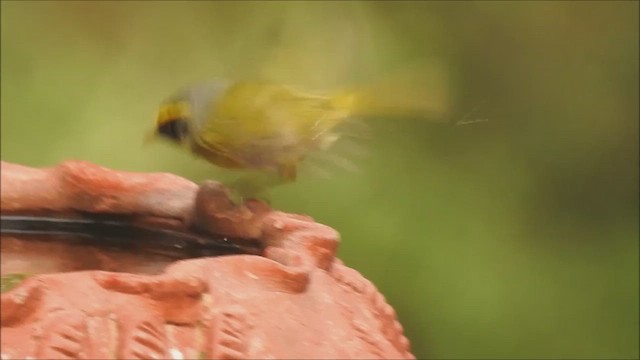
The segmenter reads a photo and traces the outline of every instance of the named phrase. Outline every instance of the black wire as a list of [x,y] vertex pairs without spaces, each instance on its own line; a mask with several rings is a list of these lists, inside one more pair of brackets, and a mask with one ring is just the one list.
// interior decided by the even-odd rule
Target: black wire
[[232,239],[221,236],[204,235],[187,232],[148,227],[130,223],[124,220],[93,219],[89,218],[69,219],[40,216],[0,215],[0,233],[4,234],[25,235],[38,235],[39,241],[44,236],[81,238],[83,243],[88,243],[92,245],[123,248],[135,251],[158,253],[184,258],[230,254],[261,254],[261,249],[257,241],[244,239]]

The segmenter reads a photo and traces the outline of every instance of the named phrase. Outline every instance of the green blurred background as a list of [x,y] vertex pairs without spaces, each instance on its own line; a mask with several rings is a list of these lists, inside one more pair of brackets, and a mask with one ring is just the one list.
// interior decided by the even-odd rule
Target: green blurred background
[[418,358],[638,358],[638,121],[638,2],[119,2],[2,2],[1,160],[47,167],[67,159],[82,159],[122,170],[172,172],[198,181],[227,175],[163,143],[143,148],[140,140],[153,121],[158,102],[175,90],[190,82],[217,77],[266,78],[322,89],[370,80],[410,63],[442,75],[441,91],[450,101],[450,121],[485,119],[489,121],[460,126],[421,121],[372,119],[366,157],[358,158],[358,171],[334,171],[328,179],[303,171],[297,183],[273,190],[273,205],[288,212],[306,213],[342,232],[341,258],[376,284],[396,310]]

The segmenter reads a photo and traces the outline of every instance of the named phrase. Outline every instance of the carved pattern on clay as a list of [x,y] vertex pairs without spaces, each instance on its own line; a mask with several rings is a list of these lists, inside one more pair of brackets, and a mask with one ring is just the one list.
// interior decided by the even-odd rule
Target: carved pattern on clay
[[133,328],[128,331],[121,331],[120,334],[121,339],[120,358],[151,359],[160,359],[169,357],[165,346],[166,342],[166,336],[164,327],[155,321],[143,320],[136,324]]
[[55,316],[47,319],[47,324],[42,326],[43,332],[43,337],[39,343],[39,349],[37,358],[44,359],[83,359],[88,358],[89,339],[87,323],[85,316],[75,311],[61,311]]
[[375,356],[377,358],[384,358],[384,353],[382,348],[380,345],[379,339],[376,339],[368,330],[366,326],[357,320],[352,320],[351,325],[355,330],[358,337],[360,339],[368,345],[370,350]]
[[[264,240],[269,247],[282,249],[290,254],[285,259],[280,252],[274,259],[286,265],[300,267],[310,271],[314,268],[326,270],[330,267],[335,255],[340,239],[339,235],[333,228],[314,222],[312,218],[304,216],[286,214],[275,211],[272,216],[268,217],[265,221],[263,233]],[[272,250],[268,257],[272,254],[277,254]]]
[[232,306],[220,311],[215,312],[210,322],[208,338],[209,342],[207,349],[207,356],[211,358],[220,359],[245,359],[249,358],[248,347],[250,325],[248,321],[248,314],[241,306]]
[[[204,289],[199,280],[186,282],[175,281],[175,275],[170,272],[157,276],[139,276],[128,274],[113,274],[102,272],[87,272],[80,276],[76,272],[76,281],[98,280],[99,290],[92,290],[92,301],[88,302],[93,321],[101,327],[100,339],[93,339],[89,336],[86,309],[69,310],[71,293],[57,293],[53,287],[44,292],[41,285],[46,284],[49,278],[63,275],[36,276],[8,293],[2,295],[3,314],[2,329],[3,336],[24,328],[33,338],[38,347],[25,353],[10,346],[2,351],[5,356],[22,354],[36,358],[96,358],[99,353],[101,358],[166,358],[174,356],[178,351],[182,354],[192,354],[200,349],[207,358],[252,358],[251,347],[252,324],[247,309],[239,305],[220,307],[212,303],[210,290],[195,298],[196,307],[189,303],[180,312],[193,312],[192,308],[198,309],[196,315],[187,317],[196,320],[182,325],[193,328],[193,336],[203,340],[196,340],[187,348],[169,337],[174,337],[165,330],[170,326],[165,308],[170,307],[181,295],[161,296],[167,294],[163,279],[171,279],[179,294],[179,284],[191,284],[183,290],[192,297]],[[388,340],[404,358],[414,358],[409,352],[409,346],[393,310],[373,285],[354,271],[337,262],[332,267],[331,276],[335,281],[362,296],[370,306],[370,310],[380,321],[378,329],[366,326],[366,321],[350,320],[356,336],[368,346],[364,349],[353,353],[353,357],[362,357],[364,350],[371,357],[384,358],[390,355],[384,343]],[[192,270],[178,267],[173,268],[184,274],[201,268],[203,260],[194,260]],[[197,326],[200,321],[204,321],[204,327]],[[93,349],[99,342],[101,349]],[[48,313],[52,318],[40,316]],[[167,348],[171,342],[173,351]],[[26,312],[24,306],[32,309]],[[135,312],[126,309],[135,308]]]
[[[300,334],[315,330],[314,336],[333,337],[337,332],[325,333],[311,324],[306,325],[305,296],[297,295],[319,286],[308,294],[328,291],[342,284],[364,298],[367,310],[379,319],[378,328],[373,318],[363,322],[351,320],[352,306],[362,306],[362,301],[340,303],[347,311],[343,315],[355,335],[367,345],[367,349],[349,348],[350,357],[399,357],[394,348],[407,358],[413,358],[406,338],[393,310],[374,286],[357,272],[346,267],[334,257],[340,237],[334,229],[314,222],[312,218],[278,212],[256,204],[232,208],[220,207],[220,198],[212,188],[214,201],[201,196],[204,211],[198,212],[196,197],[203,190],[188,180],[165,174],[139,174],[114,171],[84,162],[67,162],[50,169],[34,169],[2,162],[1,206],[3,213],[36,211],[117,213],[139,215],[140,222],[146,218],[180,219],[185,229],[192,225],[194,215],[200,229],[233,237],[259,239],[267,250],[265,256],[282,263],[281,271],[273,271],[263,258],[248,255],[185,261],[170,266],[164,274],[153,276],[98,271],[34,276],[1,297],[2,358],[167,358],[197,353],[214,358],[247,358],[274,353],[287,354],[287,345],[269,341],[270,328],[288,332],[294,341]],[[261,296],[276,293],[279,300],[290,303],[298,317],[277,322],[260,312],[250,313],[252,296]],[[221,288],[214,279],[220,279],[228,273],[232,281],[248,271],[261,281],[247,299],[227,296],[235,291],[245,291],[226,280]],[[335,281],[313,283],[309,281],[311,272],[329,272]],[[259,324],[266,339],[256,337],[252,324]],[[218,303],[225,306],[214,305],[211,299],[214,287]],[[309,358],[318,352],[307,349]],[[179,341],[192,335],[193,341]]]
[[41,286],[34,281],[27,280],[11,292],[0,295],[0,307],[2,310],[0,313],[0,326],[7,327],[17,326],[20,322],[27,322],[33,316],[36,311],[40,309],[43,297],[43,290]]
[[[371,305],[373,311],[379,315],[380,323],[380,329],[383,333],[384,337],[406,358],[415,358],[410,352],[408,339],[404,336],[403,329],[398,321],[394,310],[386,301],[384,297],[373,284],[356,271],[343,265],[341,261],[336,260],[331,269],[330,273],[335,280],[344,285],[350,288],[357,293],[363,295]],[[365,338],[371,335],[362,332],[361,327],[355,325],[355,330]],[[368,343],[376,341],[362,338]]]

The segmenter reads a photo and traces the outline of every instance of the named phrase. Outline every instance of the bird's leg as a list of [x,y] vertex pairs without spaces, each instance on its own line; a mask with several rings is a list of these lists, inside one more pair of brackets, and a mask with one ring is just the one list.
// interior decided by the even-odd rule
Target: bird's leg
[[290,162],[282,163],[278,168],[278,173],[280,180],[281,185],[282,184],[296,181],[297,175],[297,162],[292,161]]
[[269,172],[263,173],[250,173],[242,176],[229,184],[228,185],[232,193],[232,200],[239,205],[247,200],[258,200],[270,204],[269,189],[281,183],[277,176],[279,175]]
[[297,174],[297,165],[294,161],[288,163],[284,163],[276,168],[275,171],[265,171],[257,173],[253,172],[240,177],[228,185],[232,192],[234,201],[239,204],[251,199],[258,200],[270,204],[270,197],[268,191],[270,188],[295,181]]
[[270,203],[268,192],[268,188],[261,179],[256,178],[255,176],[243,176],[228,184],[229,189],[231,190],[232,200],[239,205],[248,200],[257,200],[262,201],[268,204]]

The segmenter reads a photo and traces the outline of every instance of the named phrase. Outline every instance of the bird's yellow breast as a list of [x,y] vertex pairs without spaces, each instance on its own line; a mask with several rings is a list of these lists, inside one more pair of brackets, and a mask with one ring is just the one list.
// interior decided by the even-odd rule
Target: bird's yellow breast
[[345,117],[346,113],[340,114],[333,105],[330,98],[299,93],[285,86],[259,83],[238,83],[231,86],[212,108],[206,122],[200,131],[199,137],[203,143],[224,153],[249,167],[271,166],[296,159],[316,145],[340,116]]

